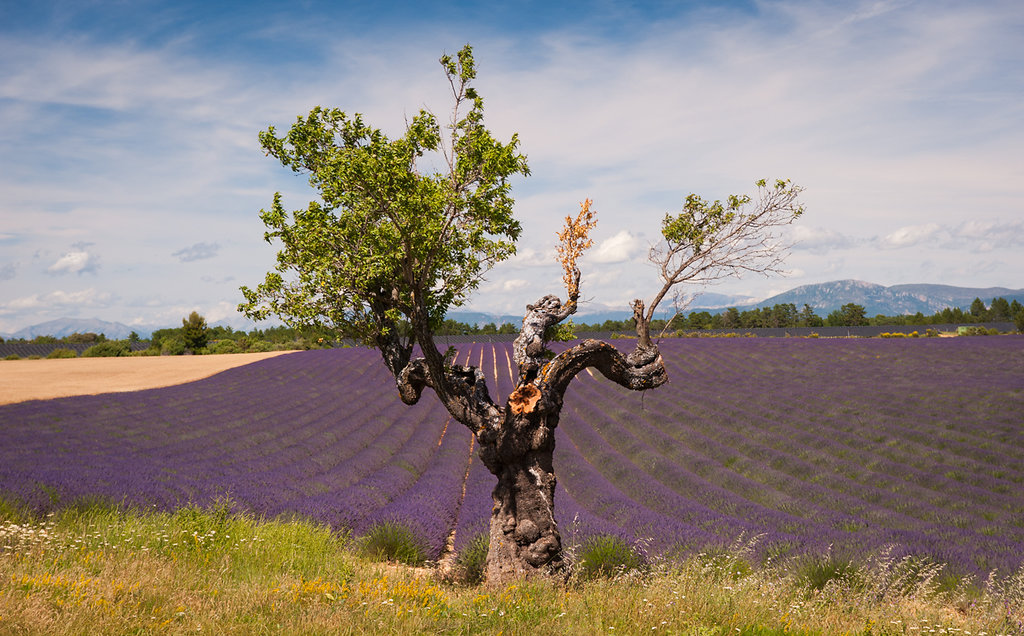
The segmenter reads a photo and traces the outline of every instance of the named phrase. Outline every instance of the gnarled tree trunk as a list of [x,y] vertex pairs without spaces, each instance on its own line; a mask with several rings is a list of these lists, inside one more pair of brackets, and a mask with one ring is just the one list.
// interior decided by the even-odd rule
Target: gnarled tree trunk
[[433,388],[451,415],[472,430],[478,442],[480,459],[498,480],[492,494],[493,503],[486,572],[488,585],[503,585],[518,579],[558,573],[562,567],[562,544],[554,513],[555,472],[553,467],[554,435],[567,387],[579,372],[593,367],[609,379],[633,391],[658,387],[668,379],[658,347],[651,343],[639,300],[637,349],[626,355],[602,341],[586,340],[555,356],[547,347],[547,330],[572,314],[577,307],[573,296],[564,308],[556,297],[547,295],[529,308],[513,348],[519,374],[516,387],[504,406],[495,405],[489,396],[483,373],[475,367],[444,365],[427,329],[413,329],[425,353],[423,358],[410,359],[408,348],[381,346],[387,365],[394,371],[402,400],[410,404],[417,402],[425,386]]

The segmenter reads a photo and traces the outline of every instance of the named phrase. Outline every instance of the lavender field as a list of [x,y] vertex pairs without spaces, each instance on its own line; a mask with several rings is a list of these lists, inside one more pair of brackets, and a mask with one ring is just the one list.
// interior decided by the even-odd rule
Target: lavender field
[[[831,550],[863,555],[894,545],[896,554],[928,555],[965,574],[1007,573],[1024,566],[1024,336],[936,339],[679,339],[661,343],[672,381],[658,390],[635,394],[584,372],[570,388],[558,433],[556,512],[566,535],[608,533],[649,541],[654,552],[683,553],[757,537],[763,555],[782,555]],[[0,495],[42,509],[96,499],[164,509],[228,496],[244,509],[267,516],[298,513],[359,534],[382,520],[399,520],[415,529],[437,558],[454,528],[457,548],[487,527],[493,478],[478,461],[469,431],[452,421],[427,391],[419,406],[403,406],[377,352],[360,348],[300,352],[262,361],[186,385],[137,392],[28,402],[0,407]],[[492,397],[505,398],[512,389],[511,343],[461,345],[458,362],[482,366],[492,383]]]

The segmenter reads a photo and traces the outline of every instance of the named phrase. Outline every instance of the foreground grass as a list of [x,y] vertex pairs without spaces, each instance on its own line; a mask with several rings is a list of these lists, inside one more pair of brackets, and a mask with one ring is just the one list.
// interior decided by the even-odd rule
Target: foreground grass
[[676,634],[1020,634],[1024,583],[1017,580],[938,593],[927,575],[913,582],[898,580],[879,566],[858,578],[832,581],[816,592],[791,569],[774,567],[751,569],[744,565],[742,551],[653,568],[651,572],[558,585],[537,582],[496,590],[445,582],[432,572],[384,564],[362,556],[354,544],[325,528],[302,520],[259,520],[231,513],[227,505],[212,510],[184,509],[172,514],[120,511],[100,506],[82,506],[40,520],[0,505],[0,634],[170,633],[261,634],[362,634],[366,633],[519,634],[671,633]]

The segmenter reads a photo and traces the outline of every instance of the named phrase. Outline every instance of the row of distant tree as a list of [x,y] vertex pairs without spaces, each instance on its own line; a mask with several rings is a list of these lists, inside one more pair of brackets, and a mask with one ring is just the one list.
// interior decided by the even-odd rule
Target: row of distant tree
[[[967,312],[960,308],[946,308],[929,316],[919,312],[912,315],[879,316],[869,317],[864,306],[854,303],[848,303],[821,318],[807,303],[799,310],[793,303],[779,304],[740,311],[734,306],[716,314],[706,311],[692,312],[684,317],[677,317],[670,326],[671,330],[735,329],[846,326],[883,326],[999,322],[1014,322],[1019,330],[1024,331],[1024,307],[1016,300],[1010,301],[998,296],[988,306],[980,299],[975,299]],[[472,325],[448,319],[438,333],[445,335],[489,335],[518,333],[518,327],[510,323],[499,325],[491,323],[480,326]],[[633,332],[632,319],[622,320],[609,320],[599,323],[575,323],[576,332],[596,331]],[[653,321],[652,332],[664,329],[665,321]]]
[[1024,307],[1016,299],[1011,302],[997,296],[988,306],[981,300],[976,298],[967,311],[957,308],[946,308],[931,315],[920,313],[890,316],[880,314],[869,318],[864,306],[854,303],[849,303],[829,313],[823,318],[815,313],[807,303],[799,310],[791,303],[742,311],[732,308],[714,315],[706,311],[690,313],[680,326],[687,329],[748,328],[781,328],[794,327],[918,325],[1024,321]]
[[193,312],[187,317],[183,318],[181,327],[154,330],[147,343],[134,331],[125,339],[108,339],[104,333],[75,333],[62,337],[43,335],[30,339],[9,339],[8,344],[57,345],[58,354],[50,357],[69,357],[78,355],[79,346],[69,349],[60,349],[60,345],[91,345],[80,354],[86,356],[166,355],[255,352],[285,349],[306,349],[329,345],[333,340],[327,333],[313,329],[298,329],[282,326],[248,331],[235,331],[229,326],[209,326],[204,317],[197,312]]

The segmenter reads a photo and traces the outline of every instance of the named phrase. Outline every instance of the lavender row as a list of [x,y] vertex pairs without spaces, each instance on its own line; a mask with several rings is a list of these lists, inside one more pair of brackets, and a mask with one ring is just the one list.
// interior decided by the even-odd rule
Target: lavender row
[[[640,396],[582,374],[568,394],[556,452],[556,514],[567,535],[601,532],[649,538],[664,549],[702,547],[729,541],[742,532],[767,534],[765,542],[810,549],[829,541],[868,551],[896,542],[907,552],[925,553],[967,569],[1016,569],[1024,522],[1021,413],[1024,341],[1018,337],[945,341],[680,340],[661,343],[673,382]],[[165,508],[226,494],[255,511],[268,514],[301,512],[340,526],[362,529],[380,519],[399,519],[416,528],[436,553],[454,526],[457,546],[486,528],[494,479],[469,452],[469,433],[428,395],[415,408],[402,405],[376,351],[353,350],[288,354],[195,383],[146,392],[0,406],[0,490],[39,505],[91,496]],[[460,345],[458,363],[480,366],[499,401],[514,387],[509,343]]]
[[[711,422],[712,414],[701,408],[693,409],[702,412],[705,417],[703,424],[713,436],[720,436],[723,428],[741,429],[746,435],[775,436],[778,447],[793,446],[793,437],[780,431],[786,427],[768,418],[759,418],[740,400],[733,396],[730,401],[730,391],[743,396],[750,396],[752,401],[763,401],[766,395],[774,399],[779,398],[779,391],[772,393],[763,380],[768,376],[760,366],[752,365],[747,360],[760,358],[761,363],[770,356],[769,372],[781,374],[783,378],[801,374],[802,367],[785,361],[785,356],[776,355],[785,352],[760,350],[749,341],[718,341],[711,344],[700,343],[695,347],[689,346],[692,341],[675,341],[669,346],[663,343],[662,350],[671,366],[684,366],[690,373],[680,372],[679,368],[673,369],[673,384],[685,383],[685,390],[666,392],[664,388],[650,393],[643,398],[648,409],[641,419],[648,420],[652,412],[658,412],[658,402],[671,402],[673,397],[683,402],[692,401],[699,407],[707,407],[708,401],[728,406],[729,416]],[[845,522],[844,526],[859,529],[858,541],[871,534],[908,541],[913,538],[919,546],[931,546],[929,550],[942,552],[947,545],[982,545],[983,549],[1019,564],[1020,558],[1012,553],[1013,540],[988,537],[995,527],[1012,528],[1015,518],[1009,515],[997,520],[997,524],[981,528],[982,534],[967,532],[952,526],[946,527],[939,524],[923,524],[905,520],[902,524],[888,512],[866,502],[861,505],[852,500],[855,507],[866,519],[858,523]],[[636,418],[630,416],[629,407],[637,407],[637,401],[629,402],[628,396],[616,392],[613,387],[602,386],[600,394],[588,396],[592,400],[600,400],[601,395],[609,396],[598,404],[607,411],[618,415],[612,417],[626,426],[636,424]],[[714,460],[703,462],[707,473],[707,466],[731,460],[732,466],[736,467],[736,454],[732,448],[725,447]],[[957,560],[961,562],[985,563],[989,560],[959,549]],[[747,462],[756,469],[757,459],[769,449],[762,447],[747,448],[752,453]],[[778,473],[772,466],[785,467],[792,457],[781,456],[761,469]],[[1011,349],[1003,355],[1019,356],[1020,340],[1002,345]],[[750,375],[758,376],[763,382],[757,391],[751,391],[747,379]],[[806,467],[808,477],[820,478],[820,467]],[[805,383],[801,387],[801,395],[813,394],[816,388]],[[727,438],[730,445],[744,445],[743,438]],[[883,525],[866,534],[863,530],[879,522]],[[684,358],[672,345],[688,350]],[[954,505],[975,502],[963,499],[950,503]],[[690,430],[678,437],[686,440],[693,434]],[[825,479],[838,479],[837,484],[842,484],[843,480],[827,474]],[[848,351],[844,355],[849,360],[857,351]],[[1009,501],[1012,511],[1014,502],[1019,506],[1020,498]],[[927,371],[930,365],[922,365],[917,372]],[[684,416],[689,421],[695,420],[692,412]],[[992,355],[985,355],[987,363],[993,363]],[[871,400],[871,395],[867,393],[860,400]],[[584,379],[578,386],[585,388],[587,383]],[[995,384],[1007,385],[1006,379]],[[820,344],[812,341],[802,341],[808,344]],[[803,483],[803,487],[812,486],[818,485]],[[623,408],[623,399],[629,406]],[[830,495],[827,488],[823,495]],[[788,345],[795,341],[778,344]],[[677,426],[686,426],[682,421]],[[1019,407],[1019,396],[1015,405]],[[767,434],[762,429],[770,429]],[[904,531],[897,530],[902,525]]]
[[[774,535],[786,532],[795,533],[805,539],[798,542],[785,542],[795,547],[814,545],[804,540],[809,537],[815,538],[819,544],[823,541],[851,546],[873,545],[877,547],[889,543],[900,543],[920,553],[937,554],[933,546],[939,543],[951,548],[954,552],[944,551],[943,557],[961,565],[961,569],[974,570],[978,561],[976,555],[980,548],[984,552],[1015,559],[1014,541],[1005,537],[978,537],[967,531],[934,524],[897,523],[887,511],[876,508],[861,508],[858,516],[846,515],[842,518],[832,515],[812,518],[816,525],[809,528],[785,522],[785,517],[780,517],[767,510],[760,512],[750,510],[729,496],[720,497],[716,487],[703,488],[698,484],[686,488],[677,483],[672,483],[678,492],[684,490],[699,499],[712,498],[712,503],[718,510],[736,513],[737,508],[746,508],[742,514],[749,520],[756,521],[764,532]],[[673,472],[671,465],[660,464],[657,470],[650,473],[649,478],[671,483],[664,478]],[[826,497],[833,496],[838,502],[848,499],[825,490],[821,494]],[[766,489],[755,486],[754,492],[760,495]],[[949,557],[953,552],[957,553],[955,560]],[[793,499],[787,498],[782,501],[788,504]],[[643,480],[643,476],[638,476],[635,481]],[[813,483],[804,487],[816,488]],[[598,461],[605,461],[605,457],[599,457]],[[914,545],[907,544],[913,539]],[[855,537],[850,532],[858,532]],[[717,507],[713,502],[717,498]]]
[[[52,499],[68,501],[84,497],[97,497],[134,504],[170,508],[192,501],[203,502],[226,493],[254,511],[270,514],[297,510],[316,494],[330,496],[332,503],[356,501],[372,482],[385,494],[382,505],[401,492],[402,478],[416,479],[429,465],[448,414],[426,399],[422,408],[409,409],[393,398],[393,383],[385,383],[377,353],[364,350],[294,353],[228,372],[197,383],[151,391],[11,405],[0,410],[0,422],[7,441],[0,466],[0,484],[4,491],[43,507]],[[407,467],[390,479],[386,478],[395,466]]]
[[[938,466],[943,469],[937,472],[935,462],[930,463],[928,472],[919,470],[917,466],[908,468],[893,460],[893,453],[883,453],[885,459],[863,449],[870,444],[860,444],[859,440],[834,429],[825,432],[812,432],[799,429],[808,425],[802,422],[795,428],[785,423],[799,418],[780,416],[763,419],[770,432],[748,425],[744,420],[760,416],[748,412],[746,418],[736,417],[730,418],[730,422],[744,422],[739,425],[750,435],[763,439],[775,437],[777,449],[780,444],[786,447],[799,449],[801,458],[814,454],[807,451],[824,451],[828,459],[820,463],[830,463],[839,465],[853,477],[868,474],[874,479],[881,478],[890,482],[885,489],[896,487],[917,491],[912,493],[917,498],[931,498],[942,500],[946,491],[953,487],[968,494],[976,500],[990,501],[1005,507],[1014,503],[1003,496],[1011,487],[1011,482],[983,475],[968,476],[969,485],[954,483],[943,475],[949,466]],[[889,439],[894,432],[892,422],[875,422],[873,435]],[[789,426],[790,434],[782,435],[777,429]],[[820,422],[813,422],[815,431],[820,431],[823,427]],[[990,468],[996,474],[1005,473],[1005,468]],[[893,477],[900,477],[904,480],[902,484],[894,483]],[[835,444],[836,439],[844,439],[845,444]],[[874,469],[869,472],[864,469],[865,464]],[[777,401],[788,404],[784,396]],[[869,485],[862,484],[856,487],[861,490]],[[789,410],[791,414],[799,408],[795,406]],[[800,444],[791,444],[797,438]],[[799,439],[801,435],[810,439]]]

